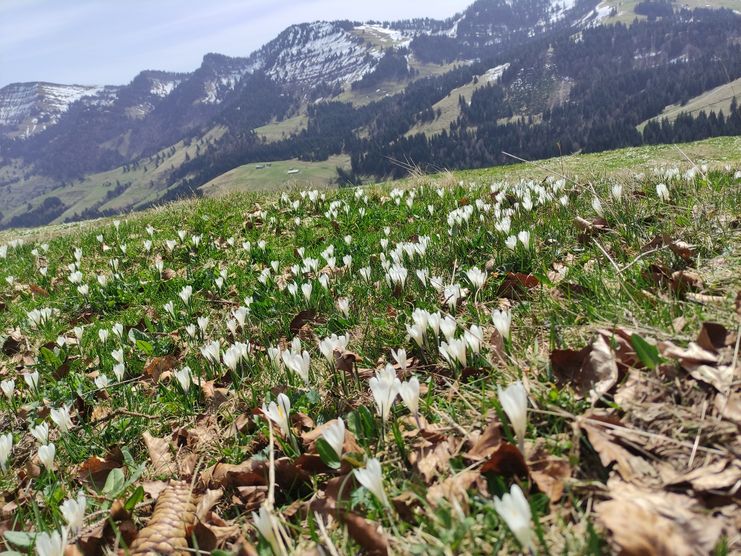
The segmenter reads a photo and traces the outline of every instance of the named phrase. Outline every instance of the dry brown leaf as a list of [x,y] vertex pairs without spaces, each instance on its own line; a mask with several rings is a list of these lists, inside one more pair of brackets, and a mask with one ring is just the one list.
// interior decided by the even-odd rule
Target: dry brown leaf
[[611,480],[608,485],[612,499],[595,505],[598,520],[611,532],[613,541],[619,548],[619,554],[641,556],[694,556],[711,553],[720,537],[723,527],[721,521],[708,516],[704,510],[699,509],[693,499],[682,495],[658,491],[651,491],[617,480]]
[[162,374],[171,372],[178,364],[178,359],[172,355],[167,355],[162,357],[154,357],[148,361],[144,368],[144,374],[150,378],[155,383],[164,378]]
[[28,349],[27,343],[25,338],[19,329],[13,329],[6,331],[7,335],[0,347],[0,351],[8,357],[18,354],[25,345],[25,349]]
[[476,470],[465,470],[444,480],[443,482],[435,485],[428,489],[426,497],[428,502],[434,507],[445,501],[451,504],[456,504],[467,513],[468,503],[468,496],[467,492],[470,487],[480,479],[480,473]]
[[601,425],[600,421],[617,424],[616,420],[591,413],[587,413],[577,421],[577,426],[586,433],[590,443],[597,453],[603,466],[607,468],[614,463],[617,471],[625,481],[639,483],[649,480],[653,480],[656,476],[656,470],[644,459],[631,453],[622,446],[609,428]]
[[196,507],[196,516],[199,520],[204,521],[208,513],[216,505],[223,495],[223,489],[217,489],[213,490],[209,489],[200,498]]
[[531,476],[541,492],[545,493],[549,498],[552,503],[558,502],[562,497],[564,488],[564,483],[571,478],[571,467],[566,459],[556,457],[548,453],[545,447],[545,441],[540,437],[532,447],[528,450],[527,461]]
[[741,425],[741,394],[739,391],[729,392],[727,396],[720,393],[716,395],[714,402],[714,407],[719,414],[725,418],[737,424]]
[[244,486],[267,485],[267,471],[265,462],[252,460],[248,460],[238,465],[222,463],[218,463],[202,472],[200,478],[201,482],[207,487],[214,488],[228,488]]
[[343,512],[340,517],[342,521],[346,526],[350,535],[359,545],[365,549],[365,553],[371,556],[387,556],[389,547],[388,540],[381,527],[377,524],[364,518],[359,515],[352,512]]
[[500,286],[497,293],[497,297],[503,297],[516,299],[527,295],[528,291],[537,287],[541,284],[538,278],[531,274],[527,274],[516,272],[509,272]]
[[144,491],[151,499],[156,501],[159,496],[165,489],[168,485],[168,481],[156,480],[149,480],[147,481],[143,481],[141,485]]
[[304,326],[313,322],[317,315],[316,311],[312,310],[305,310],[298,313],[292,320],[289,326],[289,329],[294,336],[298,334],[298,333]]
[[741,466],[737,460],[732,461],[726,460],[720,460],[711,464],[693,470],[673,480],[669,484],[676,485],[686,483],[690,484],[694,490],[699,492],[712,491],[719,491],[733,488],[741,479]]
[[478,437],[469,451],[463,455],[470,460],[476,461],[490,457],[500,446],[504,439],[502,427],[498,419],[491,420],[486,428]]
[[356,353],[348,351],[342,351],[335,349],[333,353],[335,365],[337,370],[347,373],[352,373],[355,364],[361,362],[362,358]]
[[480,468],[480,473],[491,473],[508,477],[528,477],[529,473],[528,467],[523,455],[517,447],[504,441],[484,464]]
[[229,392],[230,392],[228,388],[215,387],[215,381],[201,381],[199,385],[204,396],[211,409],[217,409],[228,400]]
[[454,453],[455,447],[447,439],[428,448],[420,448],[415,452],[410,453],[410,460],[414,459],[413,463],[422,476],[425,482],[429,484],[439,473],[449,469],[449,462]]
[[77,476],[80,481],[92,484],[97,489],[102,489],[107,479],[109,472],[115,468],[119,468],[123,466],[123,454],[117,449],[108,454],[103,458],[96,456],[92,456],[80,465],[77,471]]
[[29,290],[32,294],[37,295],[44,297],[48,297],[49,296],[49,292],[45,289],[35,284],[29,284]]
[[243,511],[247,512],[257,510],[263,503],[266,500],[268,492],[268,486],[264,485],[256,485],[254,486],[243,486],[237,487],[238,496],[238,500],[241,505],[243,505]]
[[723,325],[711,322],[704,322],[699,333],[696,341],[699,346],[708,351],[719,352],[724,348],[734,346],[736,339],[735,335],[730,333]]
[[730,365],[718,365],[718,356],[714,353],[704,349],[694,342],[690,342],[687,348],[682,348],[666,340],[658,345],[663,356],[677,359],[682,367],[694,378],[713,386],[721,393],[728,392],[733,381],[734,371]]
[[504,344],[504,340],[500,332],[495,327],[490,336],[489,348],[492,359],[492,363],[495,365],[501,365],[506,364],[506,353]]
[[177,474],[177,467],[170,452],[170,442],[168,438],[161,438],[153,437],[148,431],[143,434],[143,439],[152,463],[152,473],[155,475],[166,475],[170,476]]
[[579,397],[587,397],[593,404],[616,384],[618,378],[618,371],[616,358],[614,353],[601,334],[590,345],[579,351],[569,350],[554,350],[550,356],[553,372],[561,386],[571,386]]

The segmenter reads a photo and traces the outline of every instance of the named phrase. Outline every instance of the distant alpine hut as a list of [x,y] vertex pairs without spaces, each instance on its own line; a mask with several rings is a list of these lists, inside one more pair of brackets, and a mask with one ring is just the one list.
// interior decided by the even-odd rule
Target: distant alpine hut
[[265,168],[265,165],[263,164],[258,164],[254,167],[258,170],[260,170]]

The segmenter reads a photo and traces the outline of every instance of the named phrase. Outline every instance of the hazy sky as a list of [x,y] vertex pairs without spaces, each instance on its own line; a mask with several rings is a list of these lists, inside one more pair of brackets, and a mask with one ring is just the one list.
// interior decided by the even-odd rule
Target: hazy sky
[[472,0],[299,0],[0,0],[0,87],[12,82],[33,81],[85,84],[123,84],[128,82],[142,69],[191,71],[197,67],[206,52],[215,52],[244,57],[274,37],[288,25],[321,19],[384,20],[423,17],[445,18],[465,8]]

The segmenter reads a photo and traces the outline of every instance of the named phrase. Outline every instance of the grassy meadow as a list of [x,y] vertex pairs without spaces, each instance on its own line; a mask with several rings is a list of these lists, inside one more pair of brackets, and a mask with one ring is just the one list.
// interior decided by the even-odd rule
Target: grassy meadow
[[738,137],[681,146],[633,149],[492,169],[416,176],[403,182],[357,188],[255,193],[240,174],[208,186],[242,192],[178,203],[116,219],[0,234],[0,535],[6,554],[519,554],[738,554],[739,382],[741,163]]

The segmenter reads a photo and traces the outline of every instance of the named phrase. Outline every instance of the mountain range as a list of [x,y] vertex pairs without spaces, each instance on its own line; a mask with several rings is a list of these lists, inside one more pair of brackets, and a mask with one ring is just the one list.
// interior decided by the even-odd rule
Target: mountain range
[[[466,10],[445,20],[421,19],[387,22],[315,22],[290,26],[266,45],[243,58],[209,53],[192,74],[144,70],[127,85],[62,85],[42,82],[10,84],[0,89],[0,193],[5,201],[0,209],[0,228],[43,224],[124,212],[187,195],[211,194],[227,175],[246,164],[278,167],[284,180],[327,160],[340,184],[358,183],[364,179],[402,176],[411,166],[432,169],[471,167],[508,162],[503,149],[527,158],[741,132],[741,118],[735,96],[741,92],[741,13],[732,9],[734,0],[716,0],[701,9],[666,0],[631,2],[608,0],[477,0]],[[673,107],[672,118],[661,119]]]

